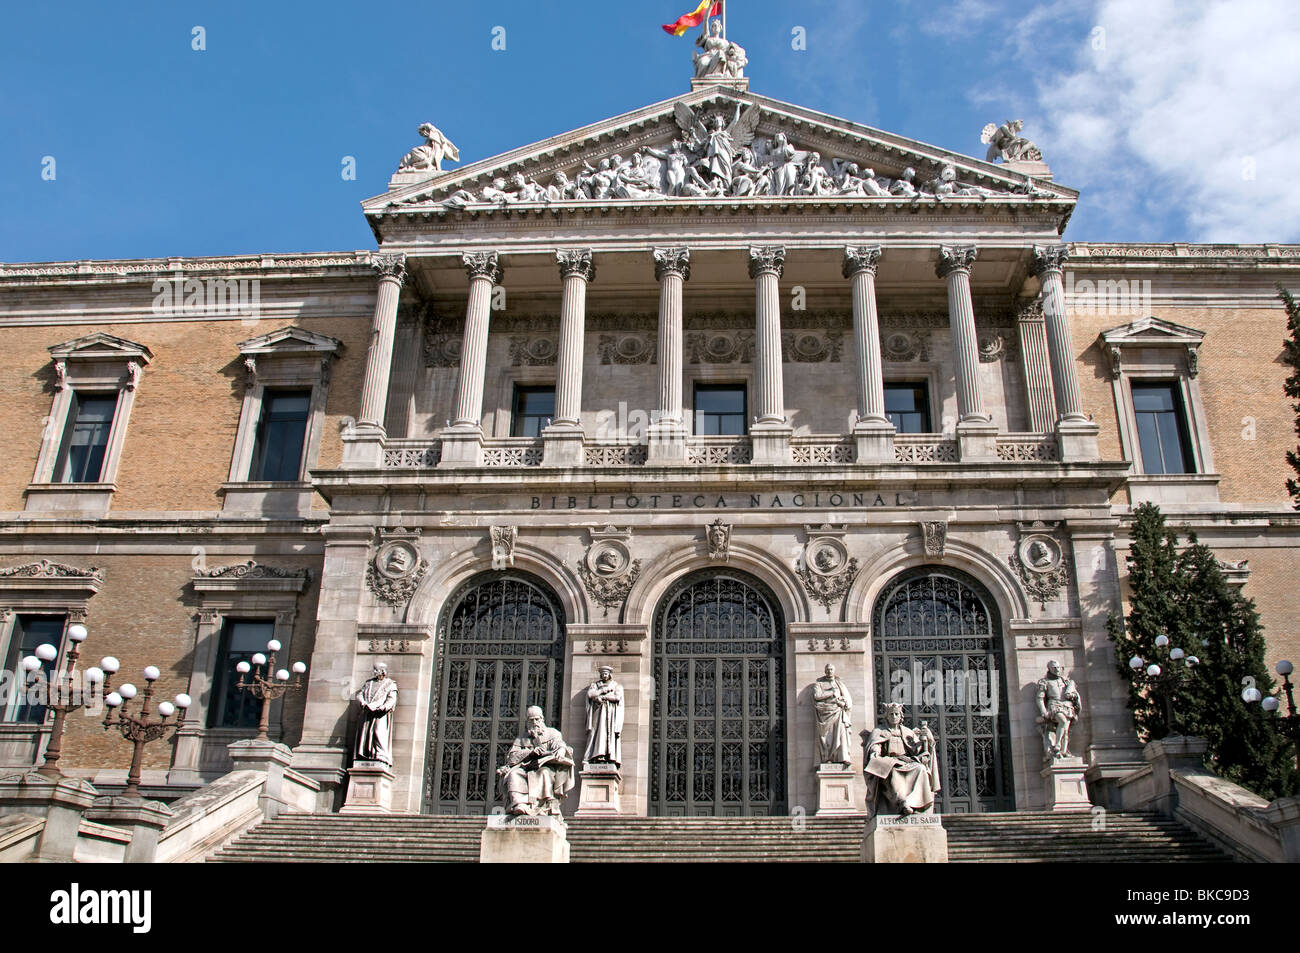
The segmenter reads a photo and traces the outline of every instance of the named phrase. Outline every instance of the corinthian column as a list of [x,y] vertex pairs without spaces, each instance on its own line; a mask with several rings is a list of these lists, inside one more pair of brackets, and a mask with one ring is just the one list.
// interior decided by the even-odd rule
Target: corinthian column
[[363,380],[359,419],[355,428],[343,434],[343,467],[379,467],[382,463],[385,412],[387,404],[399,297],[406,273],[404,254],[378,254],[372,257],[372,264],[379,276],[378,289]]
[[1021,345],[1021,362],[1025,380],[1029,417],[1029,431],[1036,433],[1047,433],[1053,429],[1056,417],[1049,352],[1045,330],[1045,322],[1041,301],[1033,301],[1023,307],[1018,314],[1018,334]]
[[755,463],[781,463],[789,461],[789,439],[793,429],[787,423],[784,406],[779,281],[783,271],[785,252],[784,246],[751,246],[749,250],[749,273],[755,282],[756,304],[755,411],[756,421],[751,428],[753,443],[753,459]]
[[658,404],[649,429],[648,462],[653,464],[685,462],[688,428],[684,419],[682,394],[683,354],[683,291],[690,274],[690,254],[686,247],[653,248],[656,278],[660,286],[657,353],[658,369]]
[[936,272],[946,280],[950,322],[954,348],[958,410],[959,419],[957,429],[960,456],[963,460],[996,459],[996,429],[984,407],[979,386],[978,345],[970,283],[970,273],[977,254],[976,246],[944,246],[940,247]]
[[845,247],[842,274],[851,280],[857,388],[857,419],[854,429],[858,463],[892,462],[894,428],[885,414],[882,359],[875,290],[875,280],[881,249],[878,245]]
[[1098,460],[1097,435],[1099,429],[1083,412],[1073,344],[1065,307],[1062,271],[1068,256],[1067,245],[1034,245],[1033,252],[1033,266],[1041,285],[1041,297],[1058,420],[1057,425],[1062,461]]
[[581,425],[581,404],[585,326],[585,301],[588,282],[594,279],[595,272],[590,249],[562,249],[555,253],[562,280],[561,315],[556,390],[556,411],[553,423],[543,431],[544,444],[543,466],[574,466],[583,464],[583,431]]
[[442,433],[442,453],[440,466],[476,465],[480,462],[483,437],[481,422],[491,303],[493,286],[501,282],[503,275],[497,252],[464,253],[462,260],[469,278],[469,293],[458,377],[450,427]]

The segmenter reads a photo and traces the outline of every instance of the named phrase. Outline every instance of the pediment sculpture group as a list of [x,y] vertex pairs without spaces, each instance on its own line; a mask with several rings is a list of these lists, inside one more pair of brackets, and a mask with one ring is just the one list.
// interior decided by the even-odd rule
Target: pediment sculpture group
[[[903,704],[891,701],[884,706],[884,724],[861,733],[867,814],[887,812],[901,816],[932,812],[942,782],[936,740],[927,723],[912,728],[903,725]],[[501,802],[508,814],[561,816],[561,803],[575,785],[574,751],[557,728],[547,726],[542,708],[530,706],[524,733],[516,738],[497,774]],[[587,745],[582,759],[585,770],[598,765],[618,772],[622,764],[621,738],[626,710],[623,686],[613,678],[613,667],[602,665],[597,679],[587,687]],[[812,687],[818,764],[848,767],[852,764],[852,695],[832,664],[828,664]],[[1046,763],[1069,756],[1069,733],[1083,711],[1076,683],[1062,674],[1058,661],[1049,661],[1046,675],[1036,683],[1037,724],[1041,732]],[[397,688],[384,663],[377,663],[369,680],[355,696],[362,710],[353,754],[357,761],[381,762],[391,767],[392,713],[397,703]]]

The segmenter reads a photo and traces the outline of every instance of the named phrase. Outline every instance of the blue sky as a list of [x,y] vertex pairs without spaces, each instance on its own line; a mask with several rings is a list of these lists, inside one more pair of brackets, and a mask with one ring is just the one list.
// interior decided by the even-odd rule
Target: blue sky
[[[658,29],[692,6],[690,0],[630,0],[604,5],[512,0],[491,3],[169,2],[27,4],[8,8],[0,51],[0,261],[311,251],[374,247],[358,201],[381,192],[423,120],[437,123],[470,162],[686,91],[692,44]],[[1084,192],[1066,237],[1073,240],[1300,241],[1299,34],[1290,0],[802,0],[730,0],[729,34],[747,48],[753,90],[978,157],[984,123],[1022,117],[1059,181]],[[206,50],[192,50],[193,27],[204,27]],[[505,27],[505,51],[492,50],[493,28]],[[340,175],[346,155],[356,158],[356,180]],[[794,27],[806,30],[807,50],[792,49]]]

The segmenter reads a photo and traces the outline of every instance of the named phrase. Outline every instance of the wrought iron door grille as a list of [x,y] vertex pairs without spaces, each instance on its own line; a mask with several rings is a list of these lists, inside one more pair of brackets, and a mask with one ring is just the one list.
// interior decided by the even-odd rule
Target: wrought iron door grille
[[923,567],[899,575],[878,599],[874,613],[872,635],[877,724],[883,723],[885,703],[895,700],[904,703],[904,723],[910,727],[926,721],[937,739],[943,784],[937,809],[946,814],[1014,810],[1014,798],[1004,657],[1000,625],[994,603],[980,583],[960,571]]
[[515,738],[523,732],[527,707],[538,704],[546,713],[548,725],[558,725],[562,706],[562,668],[565,644],[563,611],[553,593],[540,583],[516,574],[487,573],[470,580],[448,600],[439,623],[429,747],[425,777],[425,812],[448,814],[487,814],[496,800],[496,768],[502,764]]
[[760,583],[732,574],[709,572],[690,575],[673,586],[656,612],[654,647],[655,692],[652,719],[651,815],[661,816],[709,816],[777,815],[786,813],[784,702],[784,625],[776,599]]

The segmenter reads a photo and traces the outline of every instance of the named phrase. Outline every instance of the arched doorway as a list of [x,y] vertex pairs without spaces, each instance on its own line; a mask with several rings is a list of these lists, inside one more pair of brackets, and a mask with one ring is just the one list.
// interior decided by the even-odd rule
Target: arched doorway
[[425,783],[424,812],[446,814],[487,814],[496,800],[496,771],[517,736],[522,735],[527,707],[538,704],[546,711],[547,725],[559,726],[562,706],[565,619],[562,607],[552,590],[540,581],[521,573],[489,572],[474,577],[458,589],[447,602],[439,620]]
[[786,814],[785,725],[785,626],[779,603],[763,583],[743,573],[709,570],[690,574],[674,584],[663,598],[654,616],[653,667],[656,688],[652,711],[650,814],[656,816],[723,816]]
[[946,814],[1013,810],[1014,798],[1002,628],[996,604],[986,589],[969,575],[946,567],[925,566],[904,572],[890,582],[878,598],[873,613],[872,644],[877,723],[883,723],[884,705],[891,700],[903,703],[905,725],[927,722],[937,739],[942,771],[942,788],[937,809]]

